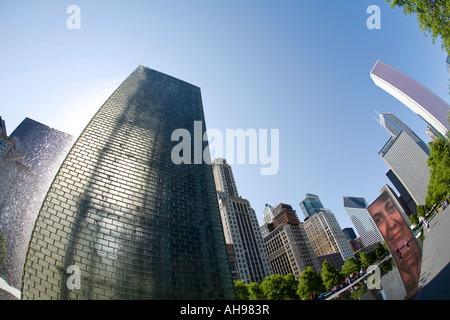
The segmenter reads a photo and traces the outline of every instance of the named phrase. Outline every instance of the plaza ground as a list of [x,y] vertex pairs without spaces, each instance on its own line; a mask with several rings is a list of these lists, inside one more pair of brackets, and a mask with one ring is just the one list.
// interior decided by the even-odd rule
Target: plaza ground
[[429,221],[430,231],[423,229],[425,237],[423,245],[422,265],[416,300],[450,300],[450,211],[450,206],[443,210],[441,210]]

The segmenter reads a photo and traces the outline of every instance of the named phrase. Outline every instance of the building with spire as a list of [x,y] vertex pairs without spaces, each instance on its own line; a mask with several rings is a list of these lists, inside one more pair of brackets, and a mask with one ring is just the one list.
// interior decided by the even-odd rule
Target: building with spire
[[269,276],[273,273],[264,243],[256,214],[248,200],[239,196],[231,167],[224,159],[218,158],[213,161],[212,168],[216,187],[217,195],[224,233],[226,242],[229,247],[232,245],[237,267],[237,272],[239,280],[244,280],[248,283],[253,282],[263,283],[265,277]]
[[414,132],[393,114],[379,114],[380,123],[391,136],[378,154],[386,163],[407,191],[412,198],[416,205],[423,205],[425,202],[430,174],[427,164],[427,160],[429,155],[429,148]]

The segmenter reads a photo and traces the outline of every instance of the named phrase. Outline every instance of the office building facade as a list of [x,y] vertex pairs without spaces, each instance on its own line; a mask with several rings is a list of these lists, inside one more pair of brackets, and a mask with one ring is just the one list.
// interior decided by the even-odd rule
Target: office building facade
[[271,265],[274,273],[285,275],[291,273],[298,278],[302,271],[311,266],[315,271],[320,272],[320,266],[312,248],[309,240],[306,234],[303,223],[300,222],[295,212],[290,205],[281,203],[273,209],[273,220],[264,224],[261,228],[266,228],[268,232],[264,237],[264,242],[268,252]]
[[306,219],[310,217],[324,209],[324,207],[318,196],[313,194],[307,193],[306,196],[299,204]]
[[232,171],[231,167],[227,164],[225,159],[215,159],[212,164],[219,206],[226,243],[234,246],[234,253],[240,280],[244,280],[248,283],[253,282],[263,283],[265,277],[270,276],[272,272],[268,256],[263,240],[256,215],[248,200],[239,196]]
[[333,213],[329,210],[322,210],[305,221],[304,225],[306,232],[316,256],[320,259],[320,256],[339,253],[344,263],[346,259],[354,256],[343,232]]
[[[172,160],[172,150],[178,143],[171,140],[172,132],[183,127],[193,136],[195,121],[202,121],[202,131],[206,132],[200,88],[140,65],[112,94],[94,116],[72,147],[51,184],[36,221],[25,261],[22,283],[22,299],[234,299],[234,292],[211,168],[206,161],[200,164],[175,164]],[[202,141],[202,151],[208,146],[208,141]]]
[[370,73],[370,75],[375,84],[393,96],[417,114],[423,119],[432,127],[434,132],[439,132],[444,138],[447,131],[450,130],[450,126],[447,119],[450,109],[449,105],[435,94],[425,87],[413,79],[385,63],[380,61],[377,61]]
[[347,240],[347,241],[356,239],[356,235],[353,229],[354,228],[347,227],[342,230]]
[[[430,177],[429,167],[427,165],[427,161],[429,154],[429,150],[426,144],[413,132],[394,115],[390,114],[380,114],[380,122],[385,129],[390,133],[391,137],[378,154],[386,163],[407,191],[417,205],[424,205],[427,193],[428,184]],[[391,130],[393,126],[397,130]]]
[[354,197],[346,196],[343,197],[344,207],[352,222],[361,238],[361,240],[364,246],[370,246],[374,244],[382,242],[383,238],[375,224],[367,209],[368,205],[364,197]]

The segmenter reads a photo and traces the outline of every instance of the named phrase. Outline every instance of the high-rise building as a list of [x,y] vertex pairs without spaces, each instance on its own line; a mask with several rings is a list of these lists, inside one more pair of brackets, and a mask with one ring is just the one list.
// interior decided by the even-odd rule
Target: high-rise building
[[262,237],[264,238],[269,234],[268,223],[270,223],[273,219],[273,207],[268,204],[266,204],[262,214],[263,224],[260,228],[261,230]]
[[347,227],[342,230],[347,240],[347,241],[356,239],[356,235],[353,229],[354,228]]
[[270,276],[272,272],[268,256],[262,237],[255,211],[252,208],[248,200],[239,196],[237,190],[231,167],[227,164],[225,159],[220,158],[213,161],[213,170],[224,234],[227,245],[233,245],[235,259],[240,280],[244,280],[248,283],[253,282],[263,283],[265,277]]
[[374,244],[384,241],[379,231],[369,213],[367,209],[367,203],[364,197],[357,197],[343,196],[344,208],[345,209],[357,231],[361,238],[362,242],[365,246],[370,246]]
[[417,205],[424,205],[427,193],[427,189],[430,176],[429,168],[427,165],[427,161],[429,154],[429,150],[426,144],[402,122],[394,114],[380,114],[380,122],[385,129],[390,133],[391,137],[379,153],[380,157],[383,159],[411,196]]
[[263,223],[270,222],[273,220],[273,207],[271,206],[272,205],[266,204],[264,209],[263,212],[262,216],[263,220]]
[[411,214],[417,214],[417,205],[414,201],[412,197],[402,183],[391,169],[385,174],[392,183],[397,190],[400,195],[399,197],[399,201],[408,216]]
[[0,186],[0,226],[6,237],[6,246],[8,259],[6,269],[8,269],[10,279],[12,284],[15,288],[20,289],[24,261],[28,245],[35,221],[45,196],[54,177],[63,160],[74,141],[74,137],[26,117],[12,133],[9,138],[15,147],[7,156],[0,160],[0,171],[2,175]]
[[343,232],[338,222],[333,213],[329,210],[323,209],[323,210],[315,214],[305,221],[305,230],[314,251],[319,260],[321,256],[338,253],[342,259],[342,265],[346,259],[354,256]]
[[267,233],[264,237],[264,240],[272,267],[274,273],[285,275],[291,273],[296,277],[300,276],[302,271],[311,266],[315,271],[320,272],[320,266],[304,229],[304,225],[299,221],[295,212],[290,205],[281,203],[277,207],[273,209],[273,220],[269,222],[265,222],[261,228],[267,229]]
[[423,119],[432,127],[434,132],[439,132],[439,134],[445,137],[446,132],[450,130],[450,126],[447,120],[450,109],[449,105],[435,94],[425,87],[408,76],[383,62],[377,61],[370,74],[375,84],[393,96],[417,114]]
[[318,196],[313,194],[307,193],[306,196],[299,204],[304,214],[306,219],[310,217],[324,209],[324,207],[321,202]]
[[[22,284],[22,299],[234,299],[233,286],[217,201],[210,158],[198,164],[174,163],[171,152],[179,143],[172,141],[173,131],[183,129],[193,136],[196,123],[202,122],[202,132],[206,132],[200,88],[140,65],[111,95],[91,120],[72,147],[51,184],[36,221],[25,260]],[[201,141],[202,151],[208,146],[208,141]]]

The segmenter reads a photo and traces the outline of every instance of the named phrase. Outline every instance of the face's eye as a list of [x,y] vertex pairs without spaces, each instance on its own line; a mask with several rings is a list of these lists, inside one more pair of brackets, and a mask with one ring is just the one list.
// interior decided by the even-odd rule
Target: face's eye
[[390,200],[386,202],[385,206],[387,214],[391,215],[395,213],[396,212],[396,208],[392,201]]
[[377,226],[381,224],[384,220],[384,215],[380,213],[375,213],[373,217],[373,219]]

